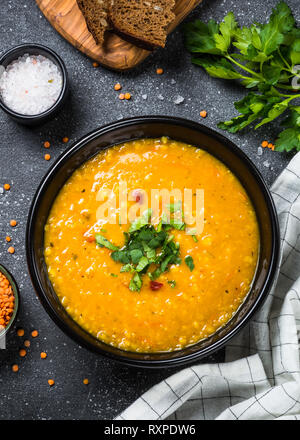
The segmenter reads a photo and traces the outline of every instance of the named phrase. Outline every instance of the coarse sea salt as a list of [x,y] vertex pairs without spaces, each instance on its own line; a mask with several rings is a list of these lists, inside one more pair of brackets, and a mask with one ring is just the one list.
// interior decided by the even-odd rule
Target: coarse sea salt
[[42,113],[52,107],[57,100],[62,89],[62,85],[63,81],[61,72],[54,62],[43,56],[25,54],[9,64],[5,70],[0,75],[0,94],[4,104],[12,110],[23,115],[37,115]]

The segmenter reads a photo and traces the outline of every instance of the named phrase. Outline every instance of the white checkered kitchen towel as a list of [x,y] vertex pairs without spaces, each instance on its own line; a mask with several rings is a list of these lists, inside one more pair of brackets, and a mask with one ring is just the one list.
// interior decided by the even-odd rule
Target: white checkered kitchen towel
[[277,284],[262,307],[244,330],[234,337],[226,347],[226,362],[218,364],[200,364],[182,370],[150,389],[121,414],[116,419],[120,420],[153,419],[159,420],[226,419],[234,420],[257,419],[300,419],[300,378],[299,359],[300,299],[300,153],[298,153],[272,186],[272,192],[278,212],[281,233],[282,249],[279,278]]

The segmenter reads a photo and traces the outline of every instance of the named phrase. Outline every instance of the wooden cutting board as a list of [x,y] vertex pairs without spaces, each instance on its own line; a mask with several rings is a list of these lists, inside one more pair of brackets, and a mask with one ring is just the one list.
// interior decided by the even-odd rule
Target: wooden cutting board
[[[87,28],[85,20],[77,4],[76,0],[36,0],[37,5],[54,28],[68,41],[79,50],[101,64],[109,68],[117,70],[125,70],[133,68],[146,58],[151,52],[137,47],[125,41],[111,32],[107,32],[106,39],[104,47],[98,46]],[[176,0],[175,13],[176,17],[173,23],[169,26],[168,33],[172,32],[177,26],[202,0]]]

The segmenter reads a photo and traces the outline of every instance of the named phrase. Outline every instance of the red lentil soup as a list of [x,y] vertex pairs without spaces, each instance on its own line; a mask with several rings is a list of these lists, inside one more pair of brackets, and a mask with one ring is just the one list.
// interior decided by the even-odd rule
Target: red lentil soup
[[[50,280],[62,304],[71,317],[88,332],[108,344],[126,350],[136,352],[158,352],[179,350],[209,336],[225,325],[234,315],[249,291],[256,268],[259,250],[259,231],[254,209],[243,186],[227,167],[204,150],[166,138],[135,140],[104,150],[77,169],[61,189],[51,209],[45,228],[44,252]],[[124,233],[128,235],[130,224],[113,223],[97,218],[97,210],[100,204],[96,194],[103,188],[118,194],[120,181],[126,182],[128,193],[141,188],[146,191],[156,188],[172,189],[201,188],[204,192],[203,230],[200,234],[190,235],[180,228],[169,230],[166,241],[172,242],[178,258],[171,260],[157,278],[142,272],[137,278],[143,282],[139,289],[131,289],[135,273],[133,269],[112,258],[116,248],[124,249]],[[95,241],[98,233],[104,241],[104,246]],[[117,218],[120,206],[111,214]],[[130,206],[139,201],[138,195],[136,200],[128,201]]]

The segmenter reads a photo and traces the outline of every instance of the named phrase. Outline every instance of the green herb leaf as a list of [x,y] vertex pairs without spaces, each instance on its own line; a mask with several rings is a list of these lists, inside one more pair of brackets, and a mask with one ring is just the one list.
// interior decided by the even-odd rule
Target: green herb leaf
[[213,54],[217,55],[222,54],[222,50],[216,47],[215,35],[219,33],[219,26],[214,20],[210,20],[207,24],[204,23],[199,20],[194,21],[196,22],[186,24],[184,28],[185,30],[185,42],[186,46],[190,52]]
[[131,225],[129,231],[129,233],[131,233],[140,229],[144,226],[148,224],[149,224],[149,220],[151,219],[152,211],[153,210],[149,209],[148,210],[144,212],[142,216],[135,220]]
[[243,79],[244,77],[243,75],[233,68],[232,64],[225,58],[213,57],[214,56],[209,57],[207,56],[205,57],[197,58],[193,57],[192,60],[193,63],[200,66],[204,68],[209,75],[213,77],[225,79]]
[[121,272],[134,272],[135,270],[133,265],[129,263],[127,264],[126,264],[123,266],[122,267],[120,271]]
[[105,247],[111,250],[117,250],[118,248],[117,246],[113,245],[110,241],[100,234],[96,234],[95,236],[96,242],[100,247]]
[[139,261],[136,267],[136,271],[139,272],[143,271],[149,264],[149,261],[147,257],[143,256]]
[[143,256],[143,252],[139,249],[132,249],[134,250],[130,250],[129,253],[132,263],[135,264],[139,263],[139,262]]
[[137,273],[135,273],[131,280],[129,285],[129,289],[132,291],[137,291],[139,292],[142,286],[142,280],[139,274]]
[[175,203],[167,204],[165,205],[166,209],[167,209],[171,212],[169,213],[174,213],[180,210],[182,210],[182,201],[179,201]]
[[112,252],[111,256],[114,261],[119,262],[125,264],[129,263],[130,261],[128,253],[126,250],[120,250]]
[[195,266],[194,265],[193,258],[190,256],[186,256],[185,258],[185,262],[188,267],[189,267],[190,271],[194,271],[193,270]]

